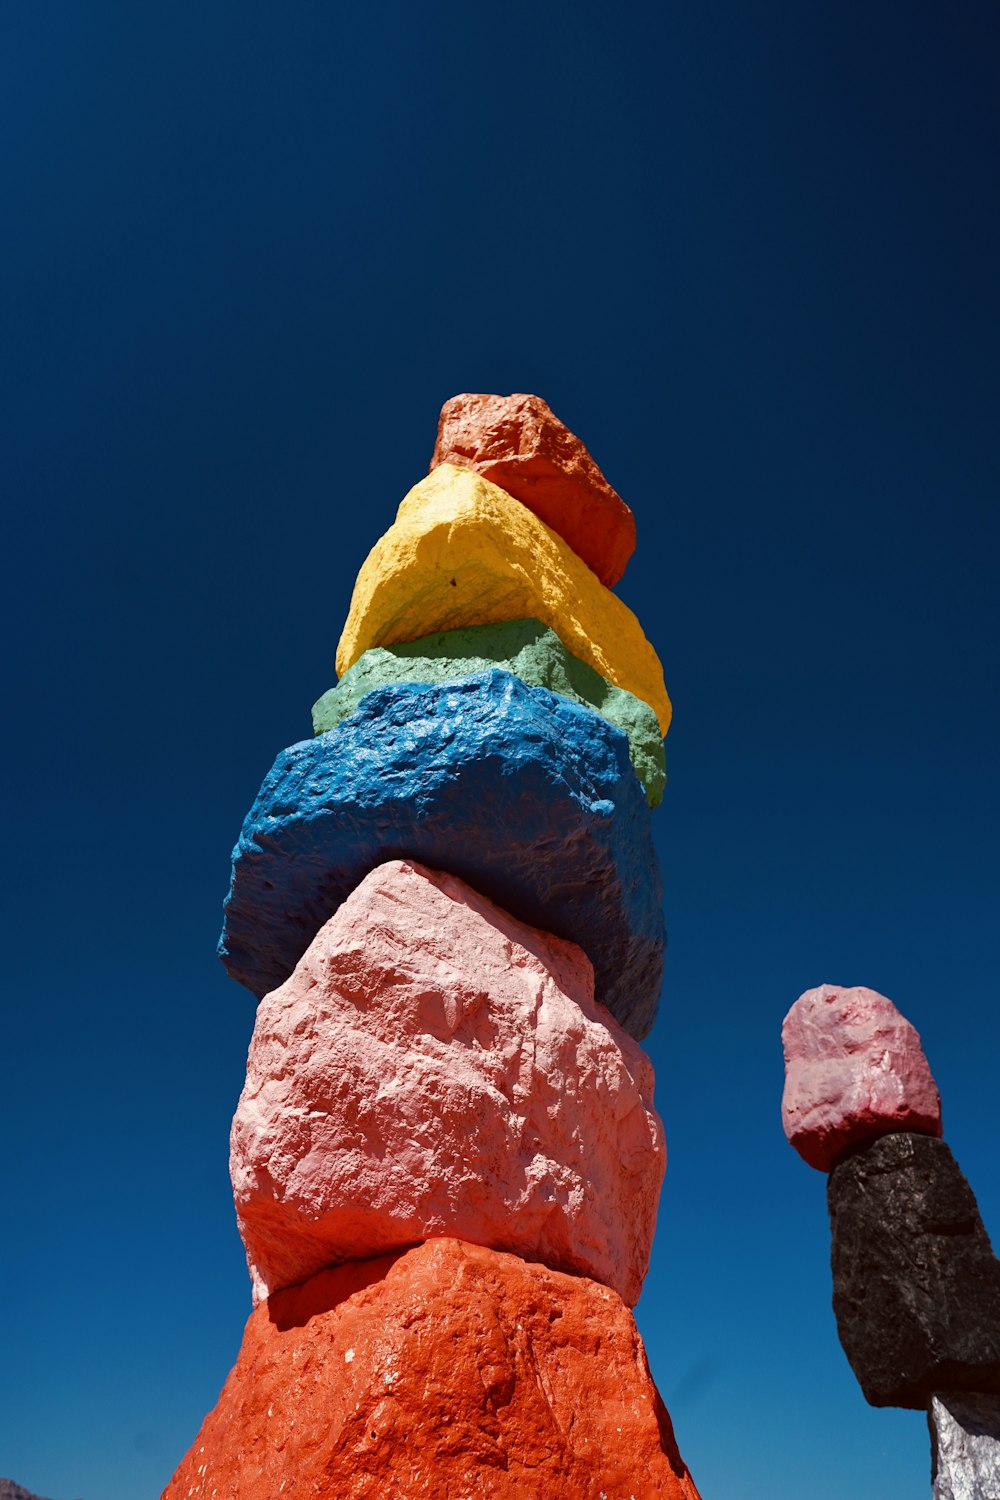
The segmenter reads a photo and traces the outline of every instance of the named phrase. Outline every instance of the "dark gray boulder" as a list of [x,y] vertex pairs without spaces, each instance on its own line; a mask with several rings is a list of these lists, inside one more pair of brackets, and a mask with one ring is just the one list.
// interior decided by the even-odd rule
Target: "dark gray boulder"
[[1000,1393],[1000,1263],[994,1255],[973,1194],[945,1142],[910,1132],[884,1136],[837,1163],[829,1177],[828,1195],[832,1237],[833,1304],[842,1345],[869,1404],[925,1409],[935,1391]]

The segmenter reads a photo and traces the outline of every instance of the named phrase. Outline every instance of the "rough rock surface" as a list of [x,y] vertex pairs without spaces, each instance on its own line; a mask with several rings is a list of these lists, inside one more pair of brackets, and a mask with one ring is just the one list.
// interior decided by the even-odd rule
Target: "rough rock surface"
[[652,1381],[635,1322],[616,1294],[603,1286],[452,1239],[437,1239],[401,1255],[332,1269],[259,1305],[248,1320],[238,1361],[192,1447],[165,1491],[163,1500],[308,1500],[320,1495],[349,1500],[591,1500],[699,1499],[677,1448],[669,1419]]
[[231,1169],[237,1212],[257,1297],[300,1281],[336,1261],[368,1258],[438,1235],[452,1235],[602,1281],[634,1306],[647,1270],[665,1161],[662,1125],[652,1106],[653,1072],[645,1053],[594,1000],[592,967],[579,947],[522,924],[453,877],[396,860],[372,871],[321,930],[288,981],[259,1005],[243,1091],[232,1129]]
[[666,735],[671,713],[660,662],[633,613],[601,583],[573,550],[519,501],[473,472],[443,464],[412,489],[400,504],[394,524],[370,552],[357,577],[348,618],[337,650],[337,672],[341,677],[369,647],[414,640],[446,629],[533,617],[552,628],[570,651],[607,679],[651,704]]
[[806,1162],[821,1171],[829,1171],[839,1156],[865,1142],[890,1132],[903,1130],[941,1136],[941,1102],[916,1030],[886,997],[868,988],[825,985],[805,992],[786,1014],[782,1029],[786,1076],[781,1110],[785,1135]]
[[1000,1500],[1000,1402],[996,1396],[937,1394],[931,1400],[928,1416],[932,1446],[933,1500]]
[[38,1496],[11,1480],[4,1478],[0,1478],[0,1500],[44,1500]]
[[1000,1393],[1000,1264],[994,1256],[974,1196],[945,1142],[925,1135],[898,1133],[881,1137],[835,1165],[827,1184],[832,1236],[833,1301],[841,1342],[867,1400],[874,1406],[925,1407],[935,1391]]
[[264,782],[236,845],[220,953],[230,974],[260,996],[284,982],[317,932],[370,870],[392,858],[406,858],[451,871],[519,919],[580,944],[594,966],[597,997],[632,1035],[642,1038],[653,1022],[661,982],[664,938],[660,880],[650,833],[651,814],[630,763],[626,736],[599,716],[494,669],[443,685],[400,685],[372,691],[334,732],[283,750]]
[[506,396],[464,393],[451,398],[442,408],[431,470],[444,462],[476,471],[524,504],[569,544],[605,585],[611,586],[620,579],[636,544],[635,520],[629,508],[607,481],[583,443],[556,417],[542,397],[521,393]]
[[361,698],[373,688],[397,682],[437,683],[497,666],[516,675],[530,685],[544,687],[597,712],[629,736],[631,759],[652,807],[661,803],[665,779],[664,749],[656,716],[648,703],[619,688],[570,653],[554,631],[532,618],[445,631],[411,642],[366,651],[335,688],[328,690],[312,709],[314,732],[328,732],[354,711]]

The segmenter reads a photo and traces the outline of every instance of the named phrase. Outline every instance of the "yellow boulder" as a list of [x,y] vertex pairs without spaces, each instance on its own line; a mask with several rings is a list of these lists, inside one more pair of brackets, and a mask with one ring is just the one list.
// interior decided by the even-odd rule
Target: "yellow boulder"
[[337,651],[337,673],[342,676],[370,647],[400,643],[465,626],[534,617],[553,628],[569,650],[615,684],[651,705],[665,735],[672,713],[660,662],[633,613],[610,591],[560,537],[517,500],[476,473],[445,464],[433,470],[404,497],[393,525],[370,552],[357,577],[348,618]]

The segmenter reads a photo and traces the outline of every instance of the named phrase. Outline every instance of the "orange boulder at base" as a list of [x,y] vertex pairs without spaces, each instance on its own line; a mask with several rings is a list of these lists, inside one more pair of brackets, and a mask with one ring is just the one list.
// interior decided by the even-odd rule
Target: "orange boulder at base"
[[442,408],[431,469],[445,463],[475,471],[521,502],[562,538],[608,588],[622,577],[637,542],[633,513],[607,480],[582,442],[555,416],[543,398],[519,392],[508,396],[464,393],[452,397]]
[[401,1253],[332,1268],[259,1304],[247,1323],[240,1355],[220,1397],[162,1498],[168,1500],[427,1500],[637,1500],[698,1500],[698,1493],[676,1448],[669,1417],[653,1383],[635,1322],[618,1295],[601,1284],[454,1239],[441,1237]]

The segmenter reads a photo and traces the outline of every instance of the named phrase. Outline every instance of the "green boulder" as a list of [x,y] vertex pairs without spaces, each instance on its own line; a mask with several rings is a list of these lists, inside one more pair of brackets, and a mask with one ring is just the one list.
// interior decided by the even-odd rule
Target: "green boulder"
[[661,803],[666,777],[663,745],[655,712],[644,701],[614,685],[570,653],[555,632],[534,618],[495,624],[477,625],[429,635],[420,640],[367,650],[336,685],[324,694],[311,710],[316,735],[329,731],[354,712],[363,697],[374,688],[403,683],[434,684],[494,667],[510,671],[529,685],[543,687],[597,713],[628,735],[632,762],[651,808]]

